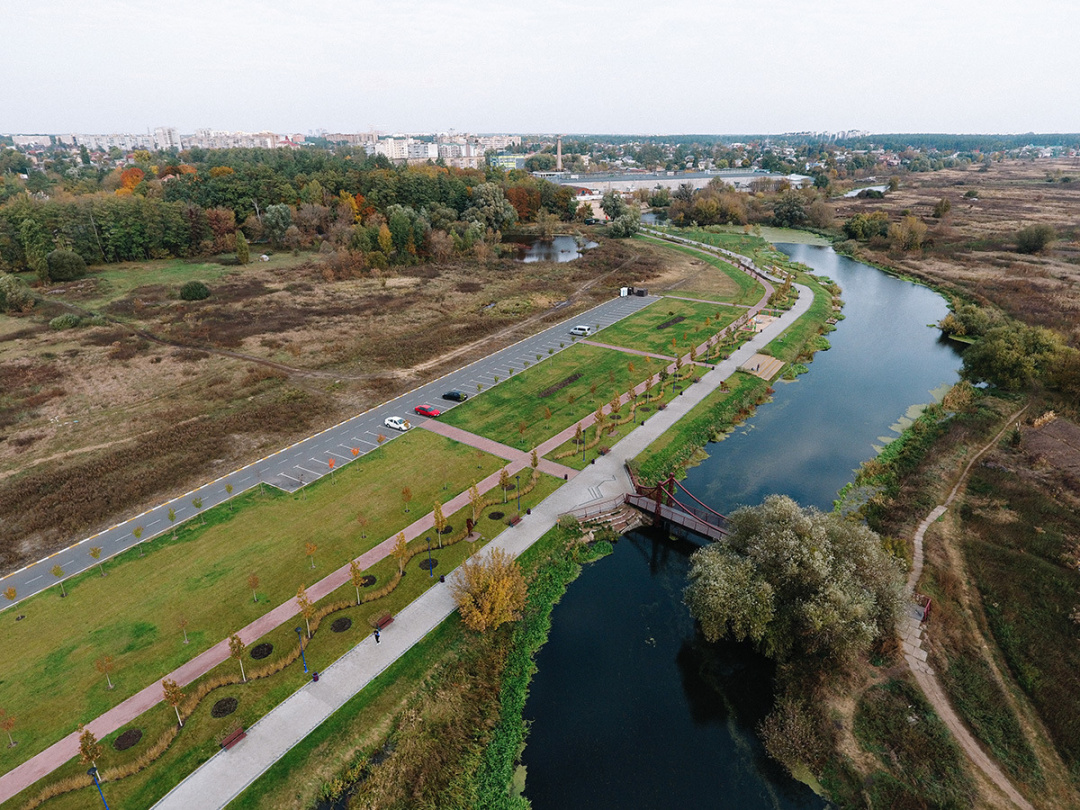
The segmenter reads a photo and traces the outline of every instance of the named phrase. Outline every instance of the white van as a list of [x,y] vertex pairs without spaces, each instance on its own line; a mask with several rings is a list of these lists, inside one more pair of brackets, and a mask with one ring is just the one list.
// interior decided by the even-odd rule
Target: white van
[[584,325],[576,325],[570,330],[570,334],[576,336],[591,336],[595,330],[592,327]]

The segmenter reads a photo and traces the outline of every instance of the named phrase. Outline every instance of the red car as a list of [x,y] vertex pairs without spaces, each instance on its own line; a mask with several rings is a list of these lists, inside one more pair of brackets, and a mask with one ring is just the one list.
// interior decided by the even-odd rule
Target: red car
[[430,406],[423,405],[421,406],[417,406],[414,410],[417,414],[428,417],[440,417],[441,411]]

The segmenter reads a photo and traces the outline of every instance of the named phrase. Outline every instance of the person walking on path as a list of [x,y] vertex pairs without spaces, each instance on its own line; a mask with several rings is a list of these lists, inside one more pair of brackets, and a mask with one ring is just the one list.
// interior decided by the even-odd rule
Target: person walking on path
[[379,628],[376,627],[374,630],[374,637],[376,644],[380,643],[380,632]]

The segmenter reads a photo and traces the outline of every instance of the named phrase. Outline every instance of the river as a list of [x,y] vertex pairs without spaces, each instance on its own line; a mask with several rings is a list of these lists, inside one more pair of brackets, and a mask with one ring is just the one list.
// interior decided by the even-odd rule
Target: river
[[[705,644],[682,602],[689,556],[696,547],[635,531],[618,542],[612,555],[586,569],[554,610],[549,641],[540,651],[525,714],[531,726],[523,761],[527,770],[525,793],[535,810],[570,808],[820,808],[826,803],[767,759],[754,728],[772,707],[772,665],[743,644]],[[724,512],[774,493],[788,494],[802,504],[827,509],[855,468],[888,441],[913,413],[912,405],[927,403],[956,380],[961,359],[955,349],[928,327],[948,312],[944,300],[933,292],[838,255],[830,247],[779,245],[792,258],[835,280],[843,289],[845,319],[829,337],[833,349],[818,353],[807,374],[792,383],[777,383],[774,398],[725,440],[708,446],[709,459],[689,471],[685,485],[706,503]]]

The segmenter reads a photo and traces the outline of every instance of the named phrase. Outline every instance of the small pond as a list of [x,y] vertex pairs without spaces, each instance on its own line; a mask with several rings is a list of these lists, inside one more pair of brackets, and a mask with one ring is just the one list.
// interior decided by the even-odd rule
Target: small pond
[[584,251],[597,247],[597,243],[584,240],[579,241],[576,237],[567,235],[559,235],[549,239],[530,236],[516,236],[506,240],[518,246],[516,260],[527,263],[536,262],[566,262],[574,260],[580,257]]

